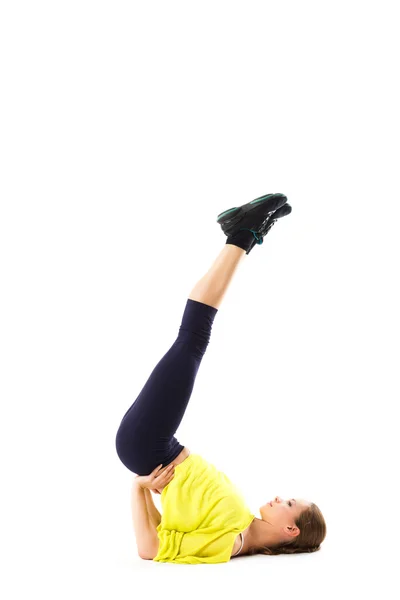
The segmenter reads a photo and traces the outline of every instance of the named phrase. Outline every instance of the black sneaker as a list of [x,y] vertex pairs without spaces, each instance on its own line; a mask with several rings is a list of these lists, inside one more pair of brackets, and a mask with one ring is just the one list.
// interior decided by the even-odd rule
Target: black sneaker
[[256,242],[263,243],[257,240],[263,236],[259,233],[261,229],[265,230],[269,223],[271,214],[281,208],[287,201],[287,197],[283,194],[279,193],[277,194],[267,194],[256,199],[239,207],[234,207],[219,214],[217,220],[223,231],[228,237],[233,235],[242,229],[247,229],[253,233]]
[[253,231],[254,238],[246,254],[248,254],[252,250],[256,243],[261,244],[263,243],[263,239],[277,220],[279,218],[286,216],[292,212],[292,207],[287,203],[269,215],[268,216],[260,228],[256,235]]

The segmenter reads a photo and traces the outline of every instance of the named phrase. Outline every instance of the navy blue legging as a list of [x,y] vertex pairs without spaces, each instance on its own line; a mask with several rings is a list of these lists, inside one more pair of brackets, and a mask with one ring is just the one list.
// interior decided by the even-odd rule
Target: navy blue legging
[[191,395],[198,370],[210,340],[213,321],[218,309],[198,301],[187,299],[177,339],[155,367],[139,395],[123,417],[116,436],[116,450],[121,461],[129,470],[138,475],[148,475],[160,464],[167,465],[175,459],[184,448],[174,436],[183,417]]

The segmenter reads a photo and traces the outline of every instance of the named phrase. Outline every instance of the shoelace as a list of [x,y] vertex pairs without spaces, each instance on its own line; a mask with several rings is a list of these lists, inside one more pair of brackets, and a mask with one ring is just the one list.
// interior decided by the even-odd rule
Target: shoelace
[[268,225],[264,233],[262,234],[265,235],[266,235],[273,225],[276,223],[277,219],[275,219],[271,221]]
[[250,231],[253,235],[255,239],[258,244],[262,244],[263,242],[263,238],[262,236],[258,236],[257,232],[254,230],[246,228],[240,228],[240,230],[245,230]]
[[[260,235],[254,230],[246,228],[240,228],[240,230],[245,230],[250,231],[253,235],[255,239],[257,244],[261,245],[263,242],[263,238],[268,232],[275,223],[278,220],[276,219],[270,222],[264,232]],[[270,217],[268,217],[263,223],[260,228],[260,231],[263,231],[263,229],[267,223]]]

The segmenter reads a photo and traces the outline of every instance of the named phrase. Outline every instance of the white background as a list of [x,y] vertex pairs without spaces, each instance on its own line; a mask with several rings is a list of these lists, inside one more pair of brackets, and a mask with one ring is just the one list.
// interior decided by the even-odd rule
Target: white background
[[[396,491],[398,464],[398,294],[399,158],[398,29],[394,2],[233,2],[118,2],[17,2],[2,2],[0,16],[1,96],[1,337],[2,581],[7,598],[156,598],[253,597],[308,598],[399,597],[397,570],[399,495]],[[157,362],[175,341],[187,296],[198,279],[207,271],[227,240],[216,222],[218,213],[273,191],[285,193],[293,209],[244,260],[215,319],[211,342],[203,360],[189,406],[176,437],[180,442],[220,467],[242,490],[253,512],[275,496],[307,498],[317,503],[326,518],[328,534],[318,554],[244,557],[219,565],[173,565],[139,559],[130,516],[130,487],[133,476],[117,458],[114,439],[122,416],[136,398]]]

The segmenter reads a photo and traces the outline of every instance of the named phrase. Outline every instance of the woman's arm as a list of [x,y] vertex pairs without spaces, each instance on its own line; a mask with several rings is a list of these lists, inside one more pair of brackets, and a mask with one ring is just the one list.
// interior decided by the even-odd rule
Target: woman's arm
[[151,491],[147,488],[145,488],[145,496],[147,504],[147,509],[151,520],[156,527],[160,524],[161,520],[161,515],[154,503],[154,502]]
[[157,533],[156,526],[151,519],[148,512],[145,491],[142,487],[135,483],[132,484],[131,501],[132,515],[134,528],[139,556],[144,559],[153,559],[157,554],[159,546],[159,541]]

